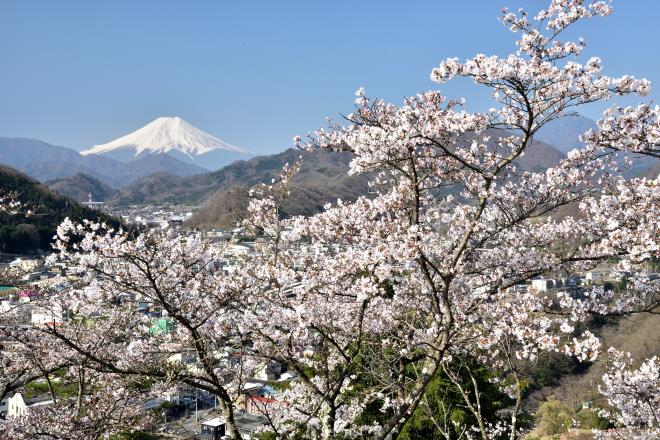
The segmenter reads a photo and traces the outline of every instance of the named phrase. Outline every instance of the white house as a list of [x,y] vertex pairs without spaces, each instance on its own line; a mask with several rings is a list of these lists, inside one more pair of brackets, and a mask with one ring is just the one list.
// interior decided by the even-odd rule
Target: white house
[[540,279],[533,279],[532,282],[532,287],[536,290],[540,292],[545,292],[555,287],[555,283],[554,280],[550,279],[542,278],[538,278]]
[[49,305],[40,305],[36,306],[31,309],[31,323],[37,326],[62,324],[64,322],[66,315],[65,311],[61,305],[52,301]]
[[54,400],[40,400],[29,402],[31,401],[26,402],[20,393],[18,393],[8,399],[7,400],[7,417],[16,418],[21,417],[25,415],[28,408],[52,404]]

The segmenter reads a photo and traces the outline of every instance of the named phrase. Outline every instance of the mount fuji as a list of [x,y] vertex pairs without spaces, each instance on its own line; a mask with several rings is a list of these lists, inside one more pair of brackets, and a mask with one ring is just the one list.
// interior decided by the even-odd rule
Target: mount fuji
[[145,126],[133,132],[107,143],[94,146],[81,152],[82,156],[100,155],[124,162],[129,162],[139,159],[145,159],[151,155],[168,155],[184,162],[191,163],[209,170],[216,170],[238,159],[246,159],[252,156],[245,150],[229,144],[195,127],[179,117],[159,117]]

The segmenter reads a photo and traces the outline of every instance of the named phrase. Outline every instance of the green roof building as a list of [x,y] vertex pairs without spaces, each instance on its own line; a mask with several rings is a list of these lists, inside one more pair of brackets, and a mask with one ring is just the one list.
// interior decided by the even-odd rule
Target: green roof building
[[149,331],[149,333],[153,336],[160,334],[167,334],[174,328],[174,323],[170,319],[166,318],[160,318],[155,320]]

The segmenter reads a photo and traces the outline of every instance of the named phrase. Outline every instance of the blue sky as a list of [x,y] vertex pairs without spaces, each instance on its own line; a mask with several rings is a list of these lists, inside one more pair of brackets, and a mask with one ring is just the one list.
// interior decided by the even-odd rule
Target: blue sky
[[[539,0],[403,1],[184,1],[66,1],[0,0],[0,136],[30,137],[78,149],[105,142],[137,129],[158,116],[178,116],[230,143],[258,153],[277,152],[289,147],[291,138],[323,125],[325,117],[351,112],[355,89],[364,85],[368,94],[399,103],[404,96],[438,87],[429,80],[429,71],[445,57],[467,58],[477,53],[504,55],[513,51],[514,36],[497,21],[501,6],[516,8],[522,5],[534,12],[548,2]],[[613,16],[580,25],[578,32],[587,42],[586,56],[601,55],[607,74],[630,74],[650,79],[656,87],[649,98],[658,100],[660,87],[660,3],[656,0],[616,0]],[[439,87],[450,97],[465,96],[471,109],[490,108],[481,91],[465,81]],[[585,115],[596,119],[600,108],[588,108]]]

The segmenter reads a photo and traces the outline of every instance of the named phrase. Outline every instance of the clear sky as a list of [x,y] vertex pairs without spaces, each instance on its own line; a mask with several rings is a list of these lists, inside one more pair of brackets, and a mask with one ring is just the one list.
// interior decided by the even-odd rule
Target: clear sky
[[[139,128],[158,116],[181,116],[194,125],[230,143],[258,153],[277,152],[290,146],[292,137],[323,125],[325,117],[351,112],[355,89],[364,85],[368,95],[400,103],[404,96],[438,87],[428,79],[431,69],[446,57],[466,58],[478,53],[505,55],[513,50],[514,37],[497,20],[501,6],[516,8],[522,5],[534,13],[548,2],[539,0],[422,0],[248,1],[158,1],[154,0],[66,1],[0,0],[0,136],[30,137],[78,149],[105,142]],[[614,15],[579,26],[579,33],[587,42],[586,56],[601,55],[607,74],[645,76],[655,84],[651,99],[660,98],[660,0],[614,0]],[[491,107],[470,83],[461,82],[440,87],[450,97],[466,96],[470,108],[481,109]],[[590,108],[585,115],[597,119],[599,109]]]

